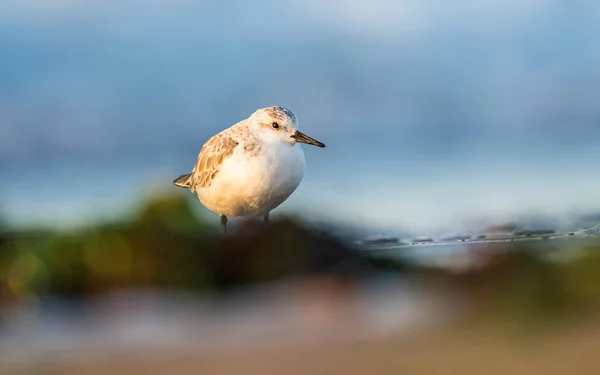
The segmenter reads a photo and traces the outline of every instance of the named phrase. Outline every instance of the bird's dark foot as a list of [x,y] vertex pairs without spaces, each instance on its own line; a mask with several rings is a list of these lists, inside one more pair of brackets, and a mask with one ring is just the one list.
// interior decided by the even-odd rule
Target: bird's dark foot
[[227,222],[228,220],[226,216],[225,215],[221,215],[220,218],[221,225],[223,233],[223,234],[227,234]]
[[264,221],[265,223],[269,223],[269,213],[266,213],[264,216]]

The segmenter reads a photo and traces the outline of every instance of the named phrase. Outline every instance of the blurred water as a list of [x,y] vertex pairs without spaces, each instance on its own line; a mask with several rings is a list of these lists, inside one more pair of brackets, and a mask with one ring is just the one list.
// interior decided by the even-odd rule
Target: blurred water
[[[373,153],[365,159],[365,154],[332,138],[332,146],[324,150],[306,149],[308,167],[305,178],[298,190],[275,213],[297,213],[312,217],[372,227],[427,232],[443,230],[474,230],[473,224],[479,221],[489,223],[513,219],[517,216],[535,213],[553,218],[570,220],[583,213],[598,212],[600,206],[592,202],[597,193],[595,177],[587,172],[596,168],[600,159],[584,149],[549,165],[545,160],[524,159],[517,168],[510,169],[517,156],[513,155],[500,163],[493,156],[445,153],[434,146],[420,141],[397,152],[393,158],[385,154]],[[199,137],[194,146],[180,147],[151,147],[127,151],[109,148],[95,150],[88,154],[68,153],[15,158],[0,164],[0,172],[4,177],[0,182],[0,213],[12,225],[73,225],[121,216],[144,200],[151,189],[159,187],[183,193],[170,184],[173,178],[191,169],[204,139]]]
[[253,3],[168,2],[156,1],[142,6],[140,0],[91,2],[77,0],[45,2],[32,0],[0,4],[0,47],[5,51],[0,69],[0,169],[0,213],[14,224],[71,222],[114,214],[117,208],[136,199],[138,189],[153,177],[165,182],[191,168],[200,147],[208,137],[247,116],[258,107],[284,104],[298,114],[302,130],[329,145],[326,150],[307,150],[308,173],[302,186],[283,208],[376,225],[428,230],[485,215],[501,220],[530,211],[558,213],[600,209],[595,170],[600,166],[599,100],[600,77],[597,69],[600,59],[598,17],[600,10],[594,2],[498,2],[475,5],[469,0],[449,5],[439,1],[393,3],[387,0],[334,2],[325,5],[302,1],[279,2],[264,0]]
[[513,242],[509,241],[482,243],[468,241],[464,242],[428,243],[398,246],[390,245],[379,247],[375,246],[370,250],[364,250],[375,257],[400,261],[408,261],[414,264],[430,266],[438,266],[443,268],[454,269],[459,272],[487,265],[488,255],[500,253],[521,248],[526,248],[528,252],[538,255],[545,259],[562,261],[570,259],[575,259],[582,254],[582,251],[594,248],[598,241],[598,236],[581,236],[573,237],[566,236],[547,240],[539,238],[523,239]]
[[0,184],[0,195],[2,199],[2,209],[15,224],[42,223],[71,224],[97,220],[98,217],[119,217],[146,199],[151,184],[157,187],[170,186],[173,178],[179,173],[191,169],[193,160],[188,156],[174,152],[157,152],[138,154],[114,153],[107,150],[100,155],[67,155],[44,158],[41,164],[39,159],[29,158],[16,163],[5,165],[0,169],[6,177]]

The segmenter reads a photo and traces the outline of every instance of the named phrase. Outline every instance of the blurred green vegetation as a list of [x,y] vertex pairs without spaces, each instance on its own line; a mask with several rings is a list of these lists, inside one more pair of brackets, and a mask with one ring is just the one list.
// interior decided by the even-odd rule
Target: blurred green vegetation
[[370,269],[369,261],[354,253],[340,241],[325,233],[307,229],[300,221],[290,218],[273,221],[268,225],[251,221],[227,236],[221,236],[219,225],[209,225],[193,213],[192,204],[199,204],[180,195],[152,197],[131,219],[115,223],[106,223],[72,233],[46,230],[24,230],[16,232],[4,232],[0,238],[0,301],[13,301],[23,299],[50,297],[79,298],[120,288],[181,288],[194,290],[221,289],[258,282],[276,280],[286,276],[328,272],[351,275]]
[[461,321],[472,328],[481,327],[496,329],[500,331],[515,330],[545,330],[558,327],[557,323],[574,322],[600,314],[600,244],[595,240],[595,244],[582,249],[569,245],[557,251],[562,252],[579,252],[579,256],[559,261],[555,261],[545,253],[530,245],[511,245],[500,251],[489,252],[486,264],[459,274],[443,271],[422,270],[429,278],[434,280],[444,287],[460,293],[466,300],[468,313],[463,316]]
[[[181,195],[153,197],[127,220],[103,224],[73,232],[32,229],[18,231],[0,230],[0,302],[53,297],[77,299],[108,291],[126,288],[180,288],[199,291],[225,291],[231,287],[281,279],[288,276],[324,275],[354,278],[367,277],[383,270],[438,283],[439,287],[463,294],[472,308],[470,322],[495,320],[535,322],[571,314],[600,311],[600,242],[591,242],[583,249],[568,248],[544,252],[527,245],[497,250],[479,249],[478,254],[484,260],[483,265],[460,272],[418,266],[379,257],[375,259],[353,250],[343,241],[326,232],[310,229],[295,218],[283,218],[266,225],[259,221],[245,221],[229,235],[221,236],[217,223],[206,223],[193,212],[195,201],[188,200]],[[548,253],[570,253],[578,255],[555,261],[561,257],[547,257]]]

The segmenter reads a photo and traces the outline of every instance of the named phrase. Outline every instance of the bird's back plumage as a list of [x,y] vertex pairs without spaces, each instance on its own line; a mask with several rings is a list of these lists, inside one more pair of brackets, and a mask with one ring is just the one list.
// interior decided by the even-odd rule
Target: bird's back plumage
[[239,142],[234,139],[229,132],[221,132],[208,140],[203,146],[200,152],[196,163],[191,174],[190,190],[193,192],[201,188],[210,186],[220,170],[222,164],[225,159],[232,155]]

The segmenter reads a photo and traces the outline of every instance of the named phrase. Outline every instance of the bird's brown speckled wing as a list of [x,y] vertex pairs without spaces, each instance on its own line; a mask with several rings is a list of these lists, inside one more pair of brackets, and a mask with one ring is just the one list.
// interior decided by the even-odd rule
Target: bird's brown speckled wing
[[228,135],[220,133],[214,136],[205,143],[201,150],[197,161],[194,167],[191,178],[190,188],[191,192],[204,187],[209,187],[219,171],[223,161],[233,153],[235,148],[239,143]]

